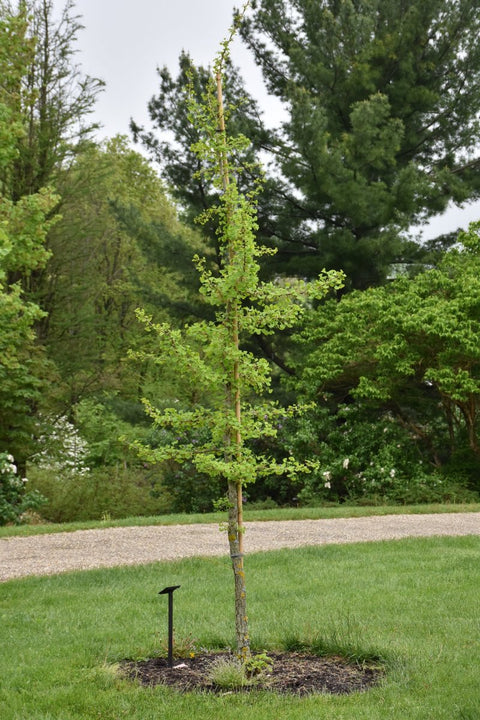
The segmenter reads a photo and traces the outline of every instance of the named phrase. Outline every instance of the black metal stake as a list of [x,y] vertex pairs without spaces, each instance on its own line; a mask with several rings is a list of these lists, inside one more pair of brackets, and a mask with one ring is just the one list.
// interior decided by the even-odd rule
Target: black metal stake
[[163,589],[159,594],[168,594],[168,665],[171,669],[173,666],[173,592],[181,586],[179,585],[175,586],[170,586]]

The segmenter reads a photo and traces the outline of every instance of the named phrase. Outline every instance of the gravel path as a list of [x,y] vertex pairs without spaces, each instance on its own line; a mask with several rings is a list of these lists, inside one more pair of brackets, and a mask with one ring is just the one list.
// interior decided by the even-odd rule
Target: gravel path
[[[49,575],[67,571],[138,564],[179,559],[191,556],[213,556],[227,554],[227,540],[216,524],[199,524],[193,525],[113,528],[0,539],[0,581],[32,575]],[[398,539],[406,537],[480,535],[480,513],[423,514],[379,516],[343,519],[262,522],[246,522],[245,552],[252,552],[331,543],[348,543]]]

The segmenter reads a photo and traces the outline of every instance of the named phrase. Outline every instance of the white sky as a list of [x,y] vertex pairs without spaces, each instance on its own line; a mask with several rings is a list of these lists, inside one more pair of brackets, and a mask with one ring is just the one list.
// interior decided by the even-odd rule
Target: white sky
[[[76,6],[85,27],[79,38],[79,58],[86,73],[103,79],[107,84],[106,91],[98,102],[98,116],[104,125],[106,136],[128,132],[129,119],[133,116],[137,122],[147,121],[147,103],[158,88],[156,68],[167,65],[175,77],[178,69],[178,58],[182,49],[188,51],[197,65],[211,64],[232,22],[233,8],[242,5],[240,0],[138,0],[77,0]],[[256,67],[238,38],[232,52],[234,62],[248,70],[248,75],[251,80],[250,91],[257,96],[265,95],[260,71]],[[63,6],[62,0],[55,0],[55,5]]]
[[[211,64],[231,24],[233,8],[241,6],[241,0],[77,0],[76,7],[85,27],[78,39],[78,59],[85,73],[103,79],[106,83],[106,91],[99,97],[95,117],[104,127],[99,137],[110,137],[119,133],[128,135],[130,117],[140,124],[148,122],[147,103],[158,88],[156,68],[167,65],[175,77],[178,69],[177,59],[182,49],[187,50],[197,65]],[[281,108],[277,100],[267,98],[259,71],[239,39],[234,42],[232,54],[233,61],[242,68],[249,92],[261,102],[268,125],[275,125],[282,115]],[[467,226],[471,220],[480,219],[480,202],[463,210],[455,208],[433,220],[423,233],[426,238]],[[55,7],[63,7],[63,0],[54,0]]]

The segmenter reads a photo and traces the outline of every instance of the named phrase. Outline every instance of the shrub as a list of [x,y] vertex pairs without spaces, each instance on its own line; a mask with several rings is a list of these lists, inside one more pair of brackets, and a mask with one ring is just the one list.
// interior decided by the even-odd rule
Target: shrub
[[209,512],[213,510],[218,499],[225,494],[226,488],[220,478],[209,478],[206,474],[199,472],[191,462],[187,461],[180,463],[172,461],[167,461],[162,464],[163,478],[163,483],[172,500],[172,512],[185,513],[198,513]]
[[[212,511],[217,500],[226,493],[226,484],[219,478],[211,478],[205,473],[200,472],[191,460],[184,459],[180,462],[171,459],[161,462],[162,482],[172,500],[172,512],[185,513],[200,513]],[[178,443],[180,451],[187,445],[200,447],[209,439],[209,431],[203,428],[193,427],[177,435],[177,434],[163,428],[154,427],[144,439],[146,444],[153,448],[160,448],[168,445],[174,441]]]
[[[308,415],[295,420],[295,426],[288,429],[287,444],[298,457],[319,459],[319,469],[302,476],[297,495],[300,504],[306,505],[330,502],[347,502],[353,504],[414,504],[419,503],[476,501],[478,497],[473,484],[467,481],[466,475],[444,473],[434,467],[430,461],[429,455],[417,434],[403,425],[388,412],[378,413],[357,405],[341,405],[333,412],[327,407],[318,407]],[[432,428],[422,428],[426,432]]]
[[5,525],[8,523],[21,523],[24,513],[28,510],[36,510],[46,501],[38,491],[26,492],[26,488],[27,478],[19,478],[13,456],[3,451],[0,455],[0,525]]
[[37,446],[37,451],[32,459],[36,466],[50,472],[63,475],[70,474],[77,476],[86,473],[89,469],[86,462],[88,450],[88,445],[75,426],[64,416],[56,418],[45,417],[41,419],[44,432],[38,437]]
[[480,492],[480,463],[479,458],[465,443],[456,448],[448,460],[442,468],[442,475],[457,483],[474,491]]
[[171,511],[172,501],[155,471],[144,468],[131,469],[118,466],[106,467],[75,475],[68,472],[63,475],[33,466],[29,471],[32,487],[38,490],[48,499],[42,510],[42,515],[45,520],[52,522],[70,522],[80,520],[95,520],[107,517],[116,518],[156,515]]

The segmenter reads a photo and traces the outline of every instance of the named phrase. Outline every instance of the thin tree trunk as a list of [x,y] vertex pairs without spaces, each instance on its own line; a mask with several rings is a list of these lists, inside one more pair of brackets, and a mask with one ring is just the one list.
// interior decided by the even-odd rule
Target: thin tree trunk
[[228,535],[231,561],[234,575],[235,597],[235,624],[237,644],[237,653],[243,662],[248,659],[250,655],[250,643],[247,610],[246,605],[246,590],[244,564],[244,560],[242,548],[242,532],[239,526],[238,507],[238,486],[234,483],[229,483],[228,492],[229,505],[228,526]]
[[[244,662],[250,655],[250,648],[248,622],[246,603],[246,593],[243,548],[243,510],[242,485],[241,481],[236,483],[229,481],[228,488],[229,511],[228,518],[228,534],[230,553],[234,577],[235,591],[235,623],[238,655]],[[225,389],[226,395],[226,407],[228,414],[234,410],[237,427],[233,433],[228,433],[229,437],[225,438],[229,453],[229,461],[234,463],[241,453],[241,401],[239,364],[237,360],[233,363],[232,374],[232,383],[228,383]],[[239,349],[238,316],[238,309],[236,301],[229,301],[226,308],[227,318],[231,327],[231,342],[235,349]],[[225,128],[221,72],[216,74],[218,110],[218,129],[220,133],[225,134]],[[220,154],[220,164],[222,173],[224,192],[228,189],[229,182],[228,167],[228,161],[225,151]],[[234,258],[232,248],[227,248],[225,262],[232,262]]]

